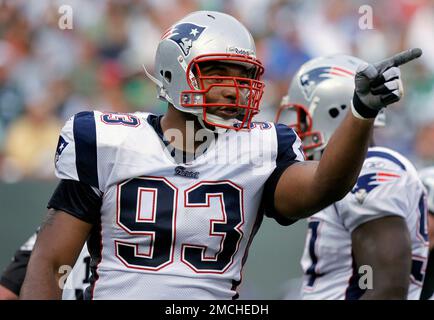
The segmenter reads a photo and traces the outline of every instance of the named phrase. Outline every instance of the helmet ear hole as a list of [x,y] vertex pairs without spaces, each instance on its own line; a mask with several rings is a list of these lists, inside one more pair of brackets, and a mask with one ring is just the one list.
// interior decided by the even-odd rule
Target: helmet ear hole
[[345,110],[347,106],[344,104],[342,104],[341,107],[342,110]]
[[329,111],[329,113],[332,118],[336,118],[339,114],[340,113],[338,109],[336,108],[331,108]]
[[169,71],[165,71],[164,74],[164,79],[169,83],[171,82],[172,78],[172,73]]

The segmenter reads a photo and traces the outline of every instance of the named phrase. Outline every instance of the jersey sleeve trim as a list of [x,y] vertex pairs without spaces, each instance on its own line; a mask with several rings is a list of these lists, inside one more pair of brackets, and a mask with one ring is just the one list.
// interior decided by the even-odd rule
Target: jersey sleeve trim
[[277,167],[291,163],[299,161],[304,161],[304,156],[301,150],[301,141],[298,137],[294,130],[283,124],[276,124],[277,144],[278,142],[277,150],[276,165]]
[[304,160],[304,156],[301,148],[302,146],[301,141],[293,129],[283,124],[275,124],[277,140],[277,146],[276,167],[268,179],[265,184],[263,196],[264,211],[266,216],[275,219],[279,224],[287,226],[294,223],[299,220],[286,218],[279,214],[275,208],[274,199],[275,192],[279,179],[287,168],[293,164]]
[[76,167],[79,180],[94,187],[99,188],[97,161],[97,150],[96,127],[94,115],[94,112],[89,112],[87,111],[78,113],[74,118],[73,132],[75,144]]
[[281,166],[276,168],[272,174],[268,179],[265,184],[263,198],[262,200],[264,204],[264,210],[267,217],[275,219],[280,225],[287,226],[292,224],[298,221],[298,219],[293,219],[287,218],[279,214],[275,208],[274,199],[275,191],[279,180],[281,176],[288,167],[297,161],[293,161],[285,166]]
[[91,186],[75,180],[61,180],[53,194],[46,208],[50,208],[63,211],[87,223],[94,224],[98,222],[100,218],[100,211],[102,204],[101,196],[97,195],[94,191]]
[[380,211],[376,214],[372,215],[361,215],[352,225],[348,227],[349,232],[352,233],[359,227],[364,224],[368,223],[374,220],[380,219],[393,216],[403,218],[402,216],[397,213],[389,211]]

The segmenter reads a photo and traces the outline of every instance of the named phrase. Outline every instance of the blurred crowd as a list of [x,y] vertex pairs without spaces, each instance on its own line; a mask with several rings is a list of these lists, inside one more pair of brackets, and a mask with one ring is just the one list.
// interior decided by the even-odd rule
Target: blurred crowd
[[[265,65],[266,91],[259,120],[273,120],[276,109],[298,67],[310,58],[325,54],[340,53],[352,54],[368,61],[374,61],[410,47],[421,47],[425,52],[420,60],[403,67],[406,92],[405,99],[388,112],[388,126],[376,135],[377,144],[391,147],[404,154],[420,166],[434,163],[434,0],[389,0],[381,1],[359,0],[311,0],[110,0],[105,1],[69,0],[0,0],[0,180],[12,182],[25,178],[50,179],[54,177],[53,159],[59,131],[64,121],[77,112],[87,110],[129,112],[141,110],[162,114],[167,106],[156,99],[155,86],[144,77],[142,63],[152,70],[155,50],[162,33],[177,20],[192,11],[203,9],[223,11],[232,14],[246,25],[255,38],[259,57]],[[61,29],[58,22],[66,12],[58,9],[67,4],[72,10],[72,29]],[[360,9],[364,5],[370,5],[373,13],[372,29],[360,28],[360,21],[367,12]]]

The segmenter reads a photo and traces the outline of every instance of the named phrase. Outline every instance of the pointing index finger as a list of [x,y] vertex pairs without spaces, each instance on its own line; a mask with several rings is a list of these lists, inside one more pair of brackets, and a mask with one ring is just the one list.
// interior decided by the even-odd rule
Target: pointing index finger
[[414,49],[409,49],[400,53],[397,54],[392,57],[394,64],[394,66],[399,66],[409,62],[415,59],[420,57],[422,54],[422,50],[419,48],[412,48]]
[[422,54],[422,50],[419,48],[412,48],[414,49],[409,49],[396,54],[395,55],[380,62],[373,65],[381,72],[388,68],[393,67],[397,67],[401,65],[405,64],[415,59],[420,57]]

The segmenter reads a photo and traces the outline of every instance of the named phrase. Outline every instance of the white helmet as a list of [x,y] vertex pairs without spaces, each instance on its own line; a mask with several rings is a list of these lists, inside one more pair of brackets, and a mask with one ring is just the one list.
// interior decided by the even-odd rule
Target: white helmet
[[[354,77],[357,68],[363,61],[355,57],[339,54],[313,59],[302,65],[292,80],[287,96],[283,97],[281,104],[276,116],[276,122],[279,120],[289,124],[299,135],[303,142],[303,149],[308,157],[313,156],[318,159],[322,151],[350,108],[355,86]],[[385,114],[380,112],[375,121],[375,126],[385,126]],[[288,111],[284,116],[282,111]]]
[[434,214],[434,166],[426,168],[425,168],[419,171],[419,176],[427,191],[428,205],[428,210],[432,213]]
[[[181,111],[197,115],[200,120],[215,127],[238,130],[244,127],[249,126],[253,116],[259,112],[259,104],[263,94],[264,83],[260,79],[264,71],[262,64],[256,57],[256,51],[253,38],[248,30],[237,20],[231,16],[223,13],[211,11],[199,11],[190,14],[176,23],[163,34],[157,49],[155,63],[155,77],[147,74],[157,85],[158,94],[159,98],[165,100]],[[215,76],[206,77],[201,74],[200,63],[214,61],[237,64],[245,67],[252,76],[248,78]],[[211,88],[217,86],[235,88],[236,98],[234,103],[220,104],[207,102],[205,95]],[[223,107],[242,108],[241,115],[234,119],[226,120],[218,116],[207,113],[208,107]],[[205,90],[203,81],[211,79],[216,81]]]

